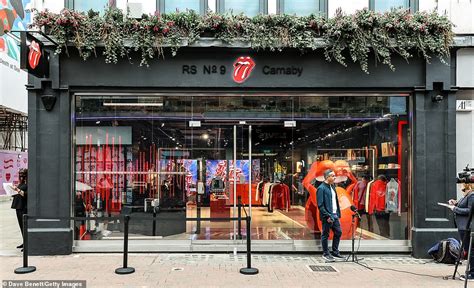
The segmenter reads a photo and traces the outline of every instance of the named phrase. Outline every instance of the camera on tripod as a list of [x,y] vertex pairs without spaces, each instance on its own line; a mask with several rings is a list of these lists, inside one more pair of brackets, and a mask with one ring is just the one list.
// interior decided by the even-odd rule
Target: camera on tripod
[[463,171],[458,173],[458,177],[456,179],[457,181],[455,182],[460,183],[474,183],[474,168],[469,168],[469,164],[462,170]]

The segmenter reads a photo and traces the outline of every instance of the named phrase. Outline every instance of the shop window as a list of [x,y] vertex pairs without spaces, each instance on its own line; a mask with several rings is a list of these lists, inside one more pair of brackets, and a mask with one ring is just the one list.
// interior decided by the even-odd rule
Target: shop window
[[[75,95],[75,157],[75,194],[74,210],[76,216],[93,215],[130,215],[139,219],[131,220],[130,237],[160,236],[164,239],[197,239],[224,240],[237,233],[232,222],[185,222],[185,217],[224,217],[230,217],[239,196],[257,224],[251,234],[254,239],[279,239],[310,240],[319,239],[321,226],[314,202],[316,189],[322,183],[324,170],[330,168],[336,171],[337,193],[343,208],[341,220],[344,241],[351,238],[351,205],[355,205],[362,217],[355,236],[363,241],[378,240],[407,240],[409,236],[408,222],[411,217],[409,158],[411,148],[408,111],[408,97],[392,94],[371,96],[346,94],[325,96],[227,94],[157,93],[150,95]],[[121,236],[121,224],[116,222],[95,223],[86,221],[75,226],[75,239],[114,239]],[[158,219],[156,227],[152,226],[154,208]]]
[[369,4],[369,8],[374,11],[383,13],[384,12],[392,10],[390,9],[396,9],[401,8],[410,9],[413,13],[413,11],[417,11],[418,7],[418,0],[370,0]]
[[173,13],[178,11],[180,12],[184,12],[187,10],[193,10],[198,13],[204,14],[207,9],[207,1],[201,0],[157,0],[157,6],[162,13]]
[[261,13],[266,14],[268,9],[266,0],[245,0],[247,1],[239,0],[217,0],[217,11],[222,14],[227,13],[238,14],[242,13],[250,17],[256,16]]
[[84,12],[91,10],[98,12],[101,12],[105,10],[107,6],[111,3],[113,4],[111,1],[107,0],[66,0],[66,7],[77,11]]
[[327,0],[279,0],[277,3],[277,13],[282,14],[286,14],[302,16],[306,16],[312,14],[319,14],[326,15],[327,5]]

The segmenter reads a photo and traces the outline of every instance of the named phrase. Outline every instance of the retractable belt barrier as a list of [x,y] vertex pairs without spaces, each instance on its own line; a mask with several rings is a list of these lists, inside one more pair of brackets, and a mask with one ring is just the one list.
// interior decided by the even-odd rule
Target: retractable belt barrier
[[[23,266],[15,269],[14,272],[17,274],[21,274],[30,273],[36,271],[36,266],[28,266],[28,220],[35,220],[39,222],[77,221],[92,220],[123,220],[124,230],[123,255],[123,265],[115,270],[115,274],[130,274],[135,272],[135,268],[131,267],[128,267],[128,248],[129,226],[130,220],[142,220],[157,221],[153,217],[152,219],[144,217],[125,215],[114,217],[54,217],[32,216],[25,214],[23,216]],[[251,223],[251,218],[247,213],[245,209],[243,209],[246,215],[245,219],[247,232],[246,235],[246,241],[247,267],[241,268],[239,273],[246,275],[254,275],[259,273],[258,268],[251,268],[251,235],[250,231]],[[239,210],[238,217],[226,217],[192,218],[185,218],[185,221],[238,221],[239,225],[239,230],[238,234],[241,240],[240,222],[243,219],[240,212],[241,204],[239,200]],[[176,221],[177,220],[182,220],[182,218],[167,218],[166,220]]]

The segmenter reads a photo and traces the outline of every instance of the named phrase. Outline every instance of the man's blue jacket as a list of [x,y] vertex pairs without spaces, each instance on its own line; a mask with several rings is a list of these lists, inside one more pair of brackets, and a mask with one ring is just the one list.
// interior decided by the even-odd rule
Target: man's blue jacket
[[[333,207],[332,200],[332,194],[331,190],[330,185],[324,182],[322,183],[321,183],[317,189],[317,194],[316,194],[318,209],[319,207],[320,218],[322,222],[324,218],[326,220],[329,216],[333,221],[334,219],[332,211]],[[338,198],[336,193],[336,195],[337,215],[339,219],[341,216],[340,208]],[[336,189],[335,185],[331,185],[335,192],[337,190]]]

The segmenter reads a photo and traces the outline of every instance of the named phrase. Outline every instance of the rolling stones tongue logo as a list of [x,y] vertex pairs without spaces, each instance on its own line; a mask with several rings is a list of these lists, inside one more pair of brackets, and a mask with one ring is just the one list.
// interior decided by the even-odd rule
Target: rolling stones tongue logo
[[36,41],[32,41],[29,48],[28,61],[31,68],[34,69],[38,66],[40,60],[41,54],[40,46],[39,45]]
[[248,56],[244,57],[242,57],[244,56],[240,57],[235,61],[233,65],[234,69],[232,76],[233,76],[233,80],[237,83],[242,83],[246,81],[250,75],[252,71],[255,66],[255,61],[254,63],[253,59]]

